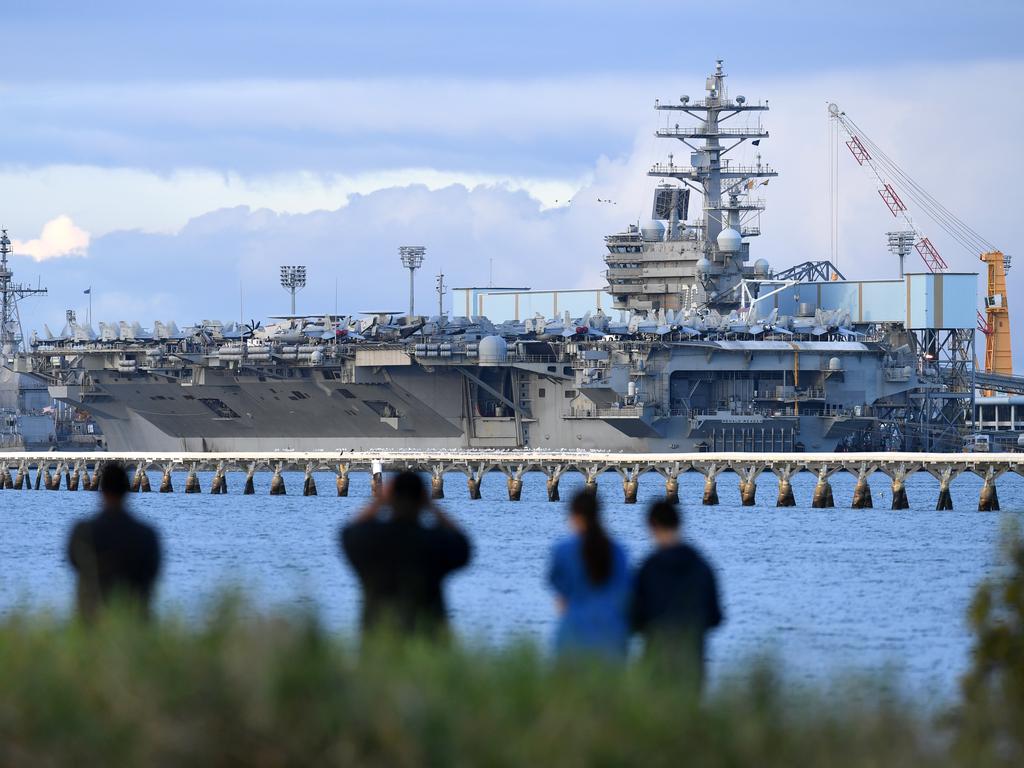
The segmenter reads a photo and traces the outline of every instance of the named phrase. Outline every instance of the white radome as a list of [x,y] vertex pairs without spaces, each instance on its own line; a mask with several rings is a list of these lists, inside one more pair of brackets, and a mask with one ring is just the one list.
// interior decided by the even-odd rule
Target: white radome
[[664,240],[665,226],[661,221],[652,219],[641,224],[641,235],[644,240],[650,242],[656,242]]
[[720,252],[727,253],[735,253],[740,251],[742,243],[742,238],[740,234],[736,229],[729,227],[721,231],[717,237],[717,245]]
[[506,362],[507,358],[507,343],[501,336],[491,335],[483,338],[479,341],[478,352],[478,360],[480,364],[502,364]]

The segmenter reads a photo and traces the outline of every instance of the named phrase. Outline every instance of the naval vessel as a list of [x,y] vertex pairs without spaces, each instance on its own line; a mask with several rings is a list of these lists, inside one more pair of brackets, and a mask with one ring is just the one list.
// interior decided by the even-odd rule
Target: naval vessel
[[576,317],[493,318],[402,315],[287,317],[265,325],[203,322],[181,330],[173,323],[101,325],[99,334],[70,315],[62,332],[39,335],[10,358],[13,368],[45,382],[54,398],[88,414],[101,430],[100,446],[119,451],[215,451],[518,448],[632,451],[959,450],[964,423],[972,410],[976,275],[923,272],[889,280],[847,280],[829,261],[806,258],[781,270],[750,254],[765,208],[765,182],[778,173],[759,155],[768,103],[731,95],[719,61],[701,96],[655,102],[659,138],[684,148],[685,163],[672,153],[649,169],[654,184],[651,217],[604,238],[608,307]]

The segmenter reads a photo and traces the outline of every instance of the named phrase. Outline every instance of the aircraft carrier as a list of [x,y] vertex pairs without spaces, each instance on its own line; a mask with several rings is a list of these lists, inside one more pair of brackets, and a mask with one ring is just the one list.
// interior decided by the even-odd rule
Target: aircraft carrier
[[927,271],[886,280],[848,281],[830,262],[805,256],[781,270],[751,256],[751,242],[760,232],[764,184],[778,173],[759,156],[768,104],[730,95],[720,61],[700,97],[657,101],[658,137],[684,148],[686,163],[672,154],[649,169],[655,185],[650,218],[605,238],[609,307],[574,317],[489,318],[403,315],[287,317],[266,325],[205,322],[180,330],[174,323],[101,325],[99,334],[70,315],[62,332],[38,335],[8,359],[13,369],[45,381],[53,397],[89,414],[102,431],[100,447],[120,451],[216,451],[515,448],[631,451],[958,450],[974,403],[973,365],[977,275]]

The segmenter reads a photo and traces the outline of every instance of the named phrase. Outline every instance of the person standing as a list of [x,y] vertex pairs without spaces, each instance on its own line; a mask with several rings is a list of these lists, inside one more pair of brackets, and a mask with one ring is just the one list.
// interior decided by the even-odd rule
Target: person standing
[[628,603],[630,595],[630,576],[627,555],[624,549],[608,535],[601,522],[598,498],[593,491],[582,491],[572,499],[569,512],[569,524],[573,534],[556,544],[552,551],[548,581],[556,594],[560,617],[555,639],[556,650],[560,656],[589,655],[618,660],[626,657],[629,642]]
[[666,501],[652,503],[648,511],[647,524],[656,548],[642,563],[634,579],[631,618],[632,629],[643,636],[645,643],[644,659],[690,681],[699,690],[703,684],[706,635],[723,622],[715,573],[705,559],[696,549],[682,541],[680,535],[681,519],[676,505]]
[[[418,474],[406,471],[401,473],[351,522],[341,530],[341,548],[359,578],[363,592],[362,627],[365,633],[385,626],[403,634],[414,633],[435,637],[443,636],[447,630],[447,614],[442,583],[449,574],[466,566],[471,559],[471,546],[468,538],[453,521],[430,501],[424,482]],[[432,511],[432,524],[427,525],[424,514]]]
[[100,609],[112,603],[124,603],[144,617],[148,617],[153,590],[161,563],[161,550],[158,534],[153,527],[137,519],[125,506],[125,498],[129,491],[129,478],[124,466],[116,462],[106,462],[100,469],[99,488],[103,506],[98,514],[75,525],[69,538],[67,550],[68,559],[77,576],[77,605],[80,616],[87,620],[93,620]]

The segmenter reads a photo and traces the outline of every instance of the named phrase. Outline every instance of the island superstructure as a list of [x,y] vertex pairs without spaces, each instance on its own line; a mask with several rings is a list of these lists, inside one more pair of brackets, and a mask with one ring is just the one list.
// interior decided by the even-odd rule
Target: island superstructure
[[[768,104],[730,96],[719,61],[701,99],[656,103],[660,136],[689,150],[689,163],[678,164],[673,153],[648,172],[657,179],[650,218],[606,238],[607,289],[614,309],[569,317],[515,319],[403,315],[289,317],[265,327],[204,322],[181,330],[173,323],[156,323],[147,331],[138,323],[101,324],[99,334],[71,318],[59,334],[47,333],[16,357],[16,369],[46,381],[53,396],[91,415],[110,450],[260,451],[277,450],[527,448],[632,451],[768,451],[903,448],[958,450],[974,398],[973,366],[975,273],[911,274],[892,280],[847,281],[829,262],[812,258],[778,271],[761,258],[751,262],[750,239],[759,234],[763,183],[777,172],[761,160],[759,143],[769,136],[760,123]],[[737,158],[746,143],[758,144],[752,159]]]

